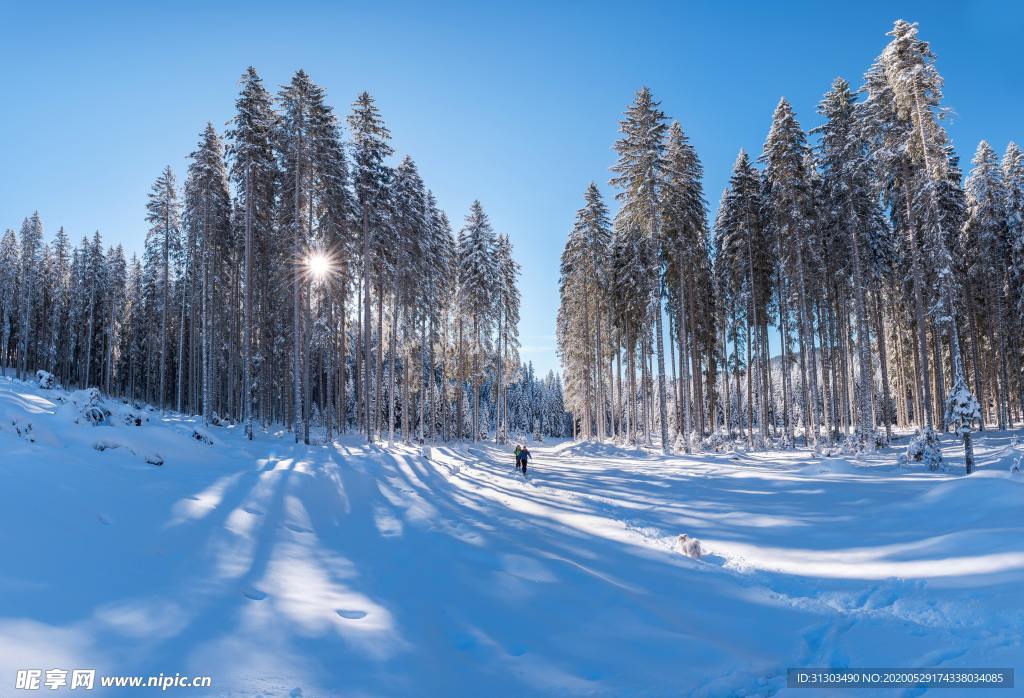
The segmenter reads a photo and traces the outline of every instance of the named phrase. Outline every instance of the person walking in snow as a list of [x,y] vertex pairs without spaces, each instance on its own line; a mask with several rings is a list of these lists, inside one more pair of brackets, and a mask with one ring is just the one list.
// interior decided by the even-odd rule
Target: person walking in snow
[[517,445],[517,470],[520,470],[525,477],[527,474],[527,460],[532,457],[529,451],[525,446],[519,447]]

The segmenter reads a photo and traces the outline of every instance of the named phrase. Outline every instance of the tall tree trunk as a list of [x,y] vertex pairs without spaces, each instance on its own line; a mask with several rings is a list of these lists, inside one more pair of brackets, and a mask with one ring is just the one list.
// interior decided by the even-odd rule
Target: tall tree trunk
[[389,342],[389,356],[388,360],[389,370],[389,380],[388,389],[389,393],[388,416],[388,443],[389,447],[393,446],[395,426],[395,401],[396,379],[395,373],[396,351],[395,345],[398,326],[398,294],[397,277],[392,282],[392,293],[391,324]]
[[363,418],[364,426],[368,442],[372,443],[374,439],[370,415],[371,411],[371,398],[369,394],[371,389],[371,363],[370,359],[371,345],[370,329],[371,325],[370,271],[371,267],[369,222],[368,213],[364,204],[362,219],[363,229],[363,272],[362,285],[363,321],[361,329],[363,348],[362,359],[362,388],[360,395],[364,409]]
[[663,453],[669,454],[671,450],[668,434],[668,417],[666,401],[665,367],[664,356],[663,325],[661,301],[661,290],[659,285],[659,291],[657,295],[654,309],[656,322],[655,327],[656,337],[655,346],[658,374],[658,391],[661,445]]
[[881,298],[881,293],[876,291],[874,297],[877,346],[880,368],[883,407],[881,411],[884,423],[886,445],[891,441],[892,433],[892,398],[890,392],[890,387],[888,371],[888,363],[886,343],[886,330]]

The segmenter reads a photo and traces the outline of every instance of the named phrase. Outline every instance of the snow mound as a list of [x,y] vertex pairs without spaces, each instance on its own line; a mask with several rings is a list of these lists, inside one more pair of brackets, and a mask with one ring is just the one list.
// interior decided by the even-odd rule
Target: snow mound
[[71,393],[70,398],[71,404],[76,408],[78,415],[84,422],[93,426],[104,426],[110,424],[111,412],[104,403],[102,395],[97,388],[89,388]]
[[57,387],[56,378],[49,372],[42,370],[38,370],[36,373],[36,381],[39,388],[43,390],[49,390]]

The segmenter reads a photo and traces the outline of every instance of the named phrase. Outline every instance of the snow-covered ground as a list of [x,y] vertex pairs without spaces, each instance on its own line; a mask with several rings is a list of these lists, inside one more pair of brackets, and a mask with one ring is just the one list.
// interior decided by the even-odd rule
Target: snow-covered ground
[[[1024,667],[1024,479],[1008,471],[1022,450],[1005,431],[978,435],[979,473],[964,478],[954,443],[947,443],[948,473],[896,468],[893,450],[862,460],[819,458],[806,451],[669,457],[605,445],[565,443],[534,445],[531,483],[513,474],[508,450],[488,446],[436,447],[427,459],[418,449],[369,447],[350,436],[329,447],[296,446],[284,433],[245,442],[236,428],[201,428],[199,421],[108,403],[111,425],[93,426],[78,416],[88,395],[48,390],[0,377],[0,695],[12,695],[18,668],[96,668],[98,673],[212,675],[213,689],[168,691],[182,695],[350,696],[471,695],[829,695],[786,688],[786,667]],[[709,554],[694,561],[673,548],[678,533],[697,536]],[[922,691],[841,691],[835,695],[920,695]],[[108,695],[139,693],[130,689],[109,689]]]

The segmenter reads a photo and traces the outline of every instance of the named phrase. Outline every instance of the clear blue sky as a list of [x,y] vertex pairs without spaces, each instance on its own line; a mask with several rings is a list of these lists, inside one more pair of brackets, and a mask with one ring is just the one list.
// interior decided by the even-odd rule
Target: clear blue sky
[[182,179],[187,156],[208,119],[220,129],[231,116],[240,74],[252,63],[272,88],[283,83],[301,66],[327,90],[331,102],[343,117],[356,93],[366,88],[376,97],[400,153],[410,153],[455,225],[460,225],[472,199],[479,198],[497,229],[510,235],[523,266],[522,355],[544,371],[558,367],[554,337],[559,253],[587,183],[595,179],[606,191],[618,119],[637,88],[645,83],[691,137],[705,166],[708,203],[715,207],[739,147],[758,153],[779,96],[790,99],[805,129],[816,124],[815,104],[838,74],[857,86],[896,17],[920,22],[922,37],[931,41],[946,81],[946,102],[957,114],[949,129],[962,156],[968,161],[979,139],[987,138],[1000,153],[1010,139],[1024,140],[1024,94],[1018,45],[1024,35],[1024,10],[1016,2],[706,2],[465,2],[83,3],[4,1],[1,35],[0,227],[17,227],[24,216],[38,208],[50,235],[60,224],[76,239],[99,228],[107,240],[141,251],[146,193],[162,167],[170,163]]

